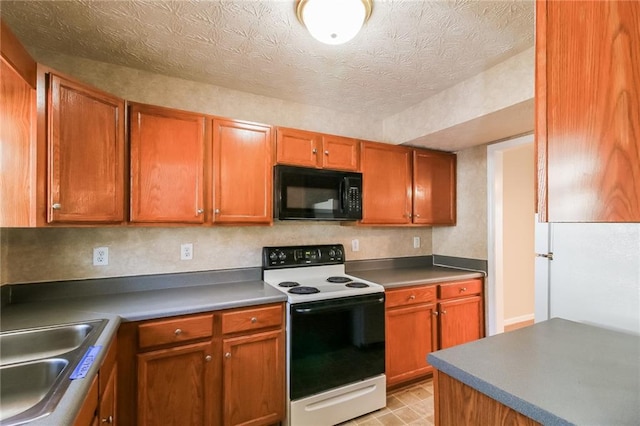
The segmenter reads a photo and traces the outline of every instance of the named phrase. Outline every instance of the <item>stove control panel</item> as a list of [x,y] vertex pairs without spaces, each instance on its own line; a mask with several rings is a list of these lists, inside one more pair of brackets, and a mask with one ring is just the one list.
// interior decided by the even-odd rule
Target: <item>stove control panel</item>
[[275,269],[306,266],[317,266],[324,265],[341,264],[345,262],[344,248],[342,244],[335,244],[331,245],[297,246],[273,247],[263,247],[263,269]]

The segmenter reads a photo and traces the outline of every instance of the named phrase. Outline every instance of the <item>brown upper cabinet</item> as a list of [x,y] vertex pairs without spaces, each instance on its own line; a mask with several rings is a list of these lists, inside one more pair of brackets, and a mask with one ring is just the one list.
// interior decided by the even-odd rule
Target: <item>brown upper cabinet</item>
[[640,25],[640,1],[536,1],[536,139],[538,178],[538,210],[541,220],[552,222],[640,222]]
[[363,174],[363,224],[396,225],[453,225],[456,221],[456,154],[371,142],[361,142],[361,166]]
[[359,144],[357,140],[350,138],[287,128],[277,127],[276,158],[277,163],[304,167],[323,168],[340,170],[355,171],[359,169]]
[[36,90],[36,64],[6,25],[0,20],[0,52],[0,141],[0,158],[2,162],[0,166],[0,227],[26,227],[35,225],[36,217],[36,131],[37,127]]
[[131,103],[129,108],[131,165],[130,221],[135,222],[201,224],[205,219],[205,138],[205,116],[203,115],[154,106]]
[[47,223],[111,223],[124,221],[125,137],[124,100],[48,71],[45,76],[46,82],[46,155],[47,160],[46,203]]
[[269,126],[232,120],[212,119],[213,138],[214,212],[213,222],[222,223],[272,223],[272,186],[273,148],[272,128]]
[[456,155],[451,153],[413,149],[413,223],[420,224],[455,225],[456,221]]

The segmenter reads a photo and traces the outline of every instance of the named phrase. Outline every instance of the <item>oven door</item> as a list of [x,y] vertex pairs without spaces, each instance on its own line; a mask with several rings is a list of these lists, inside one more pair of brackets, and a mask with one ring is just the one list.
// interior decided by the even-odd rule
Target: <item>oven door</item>
[[290,374],[290,399],[294,400],[382,374],[385,367],[385,336],[384,293],[365,295],[296,304],[290,305],[291,331]]

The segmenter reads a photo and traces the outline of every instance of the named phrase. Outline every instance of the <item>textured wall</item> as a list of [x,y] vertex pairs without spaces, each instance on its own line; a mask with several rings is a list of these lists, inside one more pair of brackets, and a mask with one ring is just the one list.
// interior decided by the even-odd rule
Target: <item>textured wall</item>
[[433,229],[433,252],[440,255],[473,258],[487,260],[487,172],[486,168],[487,150],[486,146],[479,146],[461,151],[457,153],[457,225],[453,227],[438,227]]
[[367,115],[349,114],[318,107],[271,98],[202,83],[156,74],[116,65],[35,49],[30,50],[37,61],[103,90],[131,101],[151,104],[274,125],[291,127],[370,140],[383,141],[382,122]]
[[[347,261],[353,260],[426,255],[431,255],[431,228],[376,228],[348,226],[324,222],[280,222],[272,226],[221,227],[207,228],[190,227],[180,228],[123,227],[111,228],[2,229],[2,284],[151,274],[210,270],[261,266],[261,250],[263,246],[280,245],[344,243]],[[109,246],[109,266],[92,266],[92,248]],[[193,243],[194,253],[193,261],[180,261],[180,243]],[[355,238],[359,239],[360,251],[351,252],[351,240]],[[421,236],[422,248],[413,249],[413,236]]]

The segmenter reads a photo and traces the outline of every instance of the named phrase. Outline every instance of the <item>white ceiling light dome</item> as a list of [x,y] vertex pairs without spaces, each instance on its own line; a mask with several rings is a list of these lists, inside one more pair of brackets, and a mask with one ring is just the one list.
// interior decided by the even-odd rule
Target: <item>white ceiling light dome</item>
[[372,10],[372,0],[298,0],[297,7],[297,16],[313,37],[323,43],[333,45],[343,44],[355,37],[369,17]]

